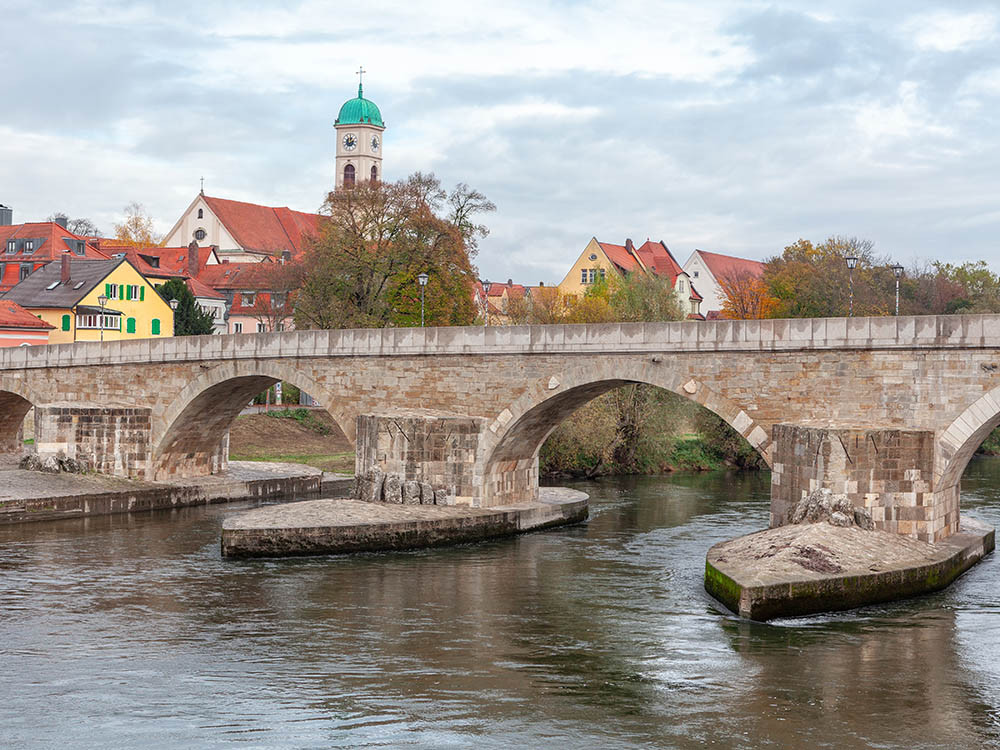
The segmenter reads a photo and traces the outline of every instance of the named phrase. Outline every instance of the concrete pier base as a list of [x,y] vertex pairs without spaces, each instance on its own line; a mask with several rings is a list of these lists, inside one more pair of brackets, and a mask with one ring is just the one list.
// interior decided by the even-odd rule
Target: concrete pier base
[[588,517],[588,495],[566,488],[541,488],[537,502],[490,508],[473,508],[458,506],[391,505],[344,499],[324,499],[266,507],[224,519],[221,539],[222,556],[234,558],[271,557],[334,554],[365,551],[399,550],[455,544],[511,535],[533,530],[583,521]]
[[963,517],[958,532],[935,544],[884,531],[866,531],[853,527],[838,527],[825,523],[782,526],[717,544],[709,550],[706,560],[705,589],[733,612],[756,621],[849,609],[876,603],[907,598],[943,589],[995,548],[995,529],[975,520]]

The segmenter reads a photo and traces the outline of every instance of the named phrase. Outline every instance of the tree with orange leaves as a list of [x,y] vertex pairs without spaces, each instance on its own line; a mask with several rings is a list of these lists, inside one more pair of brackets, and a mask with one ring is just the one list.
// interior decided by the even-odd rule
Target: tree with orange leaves
[[772,317],[778,310],[779,300],[771,295],[770,290],[763,278],[745,270],[737,270],[719,277],[720,288],[725,296],[721,309],[722,316],[728,319],[763,319]]

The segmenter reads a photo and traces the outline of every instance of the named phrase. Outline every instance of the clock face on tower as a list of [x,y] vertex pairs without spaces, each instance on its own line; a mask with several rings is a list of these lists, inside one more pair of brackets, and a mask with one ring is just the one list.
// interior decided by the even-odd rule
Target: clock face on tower
[[372,151],[378,151],[380,144],[379,138],[377,135],[373,135],[371,139],[371,147]]
[[358,144],[358,140],[356,134],[348,133],[343,138],[343,146],[345,150],[350,151],[355,150]]

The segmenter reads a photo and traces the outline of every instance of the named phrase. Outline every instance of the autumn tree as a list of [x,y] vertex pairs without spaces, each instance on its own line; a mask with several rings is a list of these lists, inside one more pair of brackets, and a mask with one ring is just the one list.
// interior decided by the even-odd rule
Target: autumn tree
[[214,330],[214,319],[211,313],[202,309],[197,303],[196,299],[183,279],[174,278],[161,285],[158,289],[160,296],[169,303],[173,298],[179,302],[174,314],[174,336],[203,335],[212,334]]
[[721,290],[724,296],[721,312],[723,317],[730,319],[764,319],[774,317],[779,305],[779,300],[771,295],[769,287],[761,276],[744,269],[738,269],[724,274],[718,279]]
[[115,238],[121,244],[136,247],[152,247],[160,245],[162,237],[155,232],[153,221],[142,204],[133,201],[124,208],[124,217],[122,222],[114,224]]
[[302,270],[302,285],[296,300],[295,319],[298,328],[382,327],[420,324],[420,287],[416,277],[425,272],[430,278],[424,290],[426,321],[432,325],[469,325],[476,317],[471,291],[475,275],[461,229],[439,213],[447,196],[434,176],[417,174],[397,183],[366,181],[350,189],[330,193],[321,211],[327,218],[306,250]]

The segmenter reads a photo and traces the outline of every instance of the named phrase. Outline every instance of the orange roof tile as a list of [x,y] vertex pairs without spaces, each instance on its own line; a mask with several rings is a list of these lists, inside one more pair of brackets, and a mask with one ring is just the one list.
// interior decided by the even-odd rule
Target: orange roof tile
[[56,327],[40,319],[15,302],[7,300],[0,300],[0,328],[10,328],[44,330],[50,330]]
[[210,287],[217,290],[245,290],[249,291],[266,290],[271,288],[273,276],[277,269],[281,269],[282,265],[269,263],[222,263],[217,265],[205,266],[198,276],[198,280]]
[[316,233],[321,219],[319,215],[295,211],[286,207],[277,208],[219,198],[204,196],[204,200],[240,246],[244,249],[276,254],[288,249],[295,258],[303,251],[305,235]]
[[731,273],[748,273],[754,276],[759,277],[763,275],[766,266],[763,262],[715,253],[697,250],[708,268],[717,280]]

